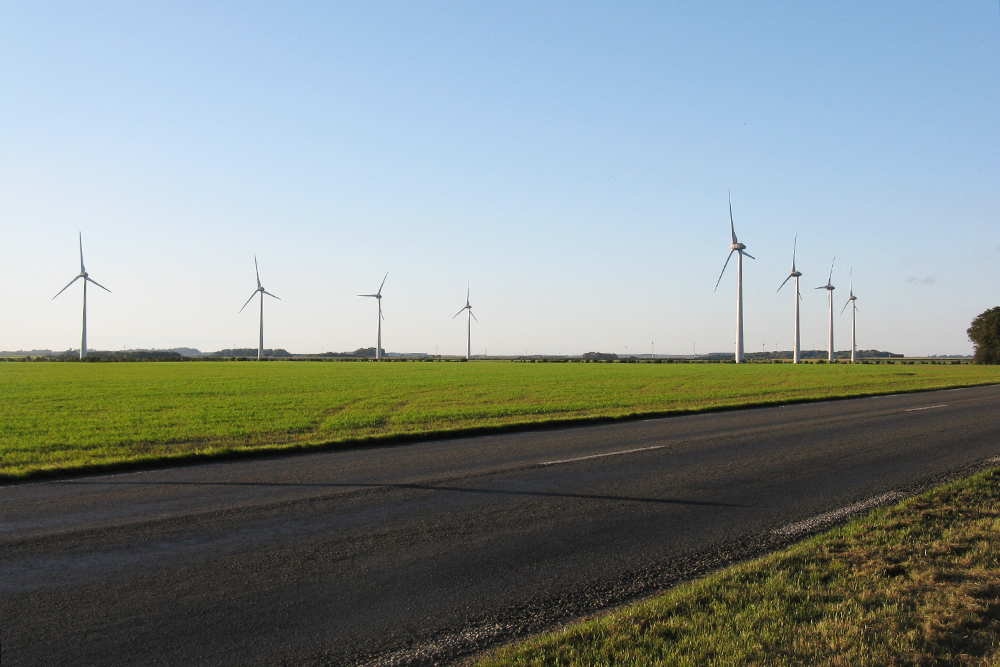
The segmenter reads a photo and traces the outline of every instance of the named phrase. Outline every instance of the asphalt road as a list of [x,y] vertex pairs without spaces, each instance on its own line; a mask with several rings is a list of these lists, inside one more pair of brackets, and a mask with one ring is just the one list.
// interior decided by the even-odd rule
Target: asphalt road
[[798,534],[783,527],[891,492],[911,492],[1000,455],[1000,386],[800,405],[268,459],[0,487],[0,657],[3,665],[252,665],[431,664],[660,589],[726,562],[766,550]]

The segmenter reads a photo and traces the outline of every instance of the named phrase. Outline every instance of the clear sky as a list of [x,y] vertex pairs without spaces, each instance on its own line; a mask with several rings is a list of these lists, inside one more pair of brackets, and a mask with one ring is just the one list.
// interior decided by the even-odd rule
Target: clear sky
[[88,272],[114,292],[89,291],[89,345],[95,349],[190,346],[206,350],[256,346],[256,311],[237,312],[255,288],[253,260],[256,253],[264,286],[283,300],[265,303],[265,345],[295,352],[344,351],[375,344],[375,302],[354,295],[374,292],[386,271],[384,345],[387,351],[461,353],[466,342],[463,318],[454,319],[471,280],[474,354],[577,354],[591,350],[657,354],[732,351],[735,338],[735,266],[713,292],[729,246],[727,190],[731,190],[737,235],[757,259],[745,262],[746,349],[791,349],[793,291],[775,292],[789,271],[794,232],[803,284],[803,348],[825,349],[827,318],[825,283],[833,256],[838,350],[849,348],[850,312],[841,315],[853,266],[860,346],[917,355],[972,352],[965,331],[974,315],[1000,303],[1000,8],[995,0],[956,2],[344,3],[172,2],[2,2],[0,11],[0,350],[79,347],[80,284],[51,299],[78,271],[77,231],[82,231]]

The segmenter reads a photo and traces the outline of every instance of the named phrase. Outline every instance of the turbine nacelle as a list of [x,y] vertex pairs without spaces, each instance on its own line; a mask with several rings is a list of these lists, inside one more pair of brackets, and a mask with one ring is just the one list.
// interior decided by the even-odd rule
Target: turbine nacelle
[[[841,314],[845,311],[847,307],[855,303],[857,298],[853,293],[853,269],[851,273],[850,296],[842,309]],[[853,305],[853,308],[856,309],[856,305]]]
[[372,294],[360,294],[356,296],[362,297],[366,297],[375,298],[379,300],[382,298],[381,291],[387,278],[387,273],[386,273],[380,286],[376,293]]
[[281,299],[267,291],[262,285],[259,278],[259,272],[256,255],[255,257],[255,271],[257,284],[257,288],[252,293],[239,312],[241,313],[257,294],[260,293],[262,303],[263,301],[263,295],[267,295],[279,300]]
[[85,282],[89,282],[106,291],[111,292],[110,290],[89,277],[89,274],[86,270],[84,264],[82,248],[82,233],[79,233],[79,240],[80,256],[81,268],[80,273],[52,298],[53,300],[61,294],[78,280],[82,278]]
[[801,272],[797,271],[795,261],[797,242],[797,231],[793,243],[793,259],[790,273],[778,288],[777,292],[779,292],[790,279],[795,278],[797,279],[803,275]]
[[831,264],[831,268],[827,284],[816,288],[817,289],[825,289],[831,292],[836,288],[832,284],[832,273],[835,263],[835,257]]

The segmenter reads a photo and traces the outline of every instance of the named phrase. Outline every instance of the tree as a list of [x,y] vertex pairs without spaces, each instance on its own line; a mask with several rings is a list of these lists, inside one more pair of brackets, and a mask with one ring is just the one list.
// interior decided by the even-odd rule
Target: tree
[[975,348],[973,363],[984,364],[1000,364],[1000,305],[984,312],[975,318],[967,331],[969,338],[973,343]]

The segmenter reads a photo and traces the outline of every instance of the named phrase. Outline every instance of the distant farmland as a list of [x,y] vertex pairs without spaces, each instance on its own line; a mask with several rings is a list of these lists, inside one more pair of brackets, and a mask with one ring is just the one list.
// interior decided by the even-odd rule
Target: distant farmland
[[517,363],[494,361],[466,363],[311,363],[307,362],[133,363],[0,363],[0,478],[12,479],[44,470],[93,467],[199,454],[213,455],[248,449],[268,450],[429,433],[590,418],[620,418],[731,407],[1000,382],[1000,367],[959,365],[865,365],[599,364]]

